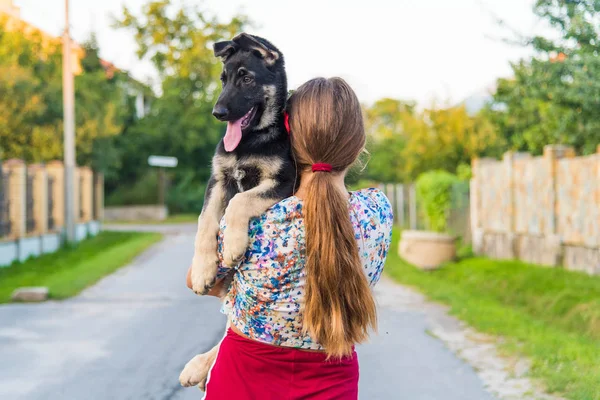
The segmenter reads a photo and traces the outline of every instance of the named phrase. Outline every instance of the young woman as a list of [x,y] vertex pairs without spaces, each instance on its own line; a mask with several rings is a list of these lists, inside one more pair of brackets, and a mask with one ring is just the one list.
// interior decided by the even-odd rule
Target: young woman
[[[245,258],[238,267],[223,306],[223,312],[229,316],[231,326],[222,342],[207,384],[205,400],[247,400],[329,399],[349,400],[358,398],[359,365],[354,345],[365,341],[377,324],[376,305],[370,288],[379,280],[390,243],[393,217],[390,204],[385,196],[375,188],[348,193],[344,183],[346,172],[364,149],[365,134],[361,108],[356,95],[346,82],[339,78],[318,78],[305,83],[291,95],[289,119],[293,154],[301,174],[300,188],[295,195],[280,202],[249,224],[250,245]],[[220,277],[229,272],[225,267],[220,267]]]

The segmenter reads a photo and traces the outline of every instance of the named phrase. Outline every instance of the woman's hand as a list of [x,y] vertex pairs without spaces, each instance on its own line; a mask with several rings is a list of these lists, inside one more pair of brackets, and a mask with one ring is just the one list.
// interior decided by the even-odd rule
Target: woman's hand
[[[217,281],[213,287],[207,294],[208,296],[221,297],[222,290],[223,286],[223,281],[222,279]],[[191,272],[191,265],[188,269],[186,277],[186,284],[189,289],[192,289]]]

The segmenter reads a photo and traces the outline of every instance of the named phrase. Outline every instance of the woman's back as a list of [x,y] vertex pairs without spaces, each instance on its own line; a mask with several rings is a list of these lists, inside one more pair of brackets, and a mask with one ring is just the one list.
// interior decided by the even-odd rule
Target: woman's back
[[[306,255],[305,230],[303,216],[303,200],[293,196],[278,203],[261,216],[251,222],[249,231],[250,243],[246,256],[239,267],[223,305],[223,312],[230,316],[232,324],[241,332],[252,339],[281,346],[318,350],[323,348],[303,330],[302,305],[305,299],[306,271],[305,267]],[[393,219],[391,205],[382,192],[376,189],[366,189],[349,193],[348,210],[365,275],[371,287],[379,280],[390,244]],[[221,276],[228,271],[221,269]],[[222,222],[221,233],[225,227]],[[219,246],[223,243],[220,237]]]

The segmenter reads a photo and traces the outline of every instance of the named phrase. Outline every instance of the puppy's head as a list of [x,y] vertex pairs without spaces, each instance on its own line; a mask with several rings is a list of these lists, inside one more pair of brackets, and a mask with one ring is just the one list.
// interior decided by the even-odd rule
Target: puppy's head
[[228,122],[226,135],[223,139],[226,151],[233,151],[243,138],[254,132],[258,133],[275,124],[285,105],[286,92],[287,88],[283,57],[280,51],[268,41],[258,37],[243,33],[230,40],[214,43],[214,54],[223,60],[223,70],[221,75],[222,91],[213,109],[213,114],[217,119]]

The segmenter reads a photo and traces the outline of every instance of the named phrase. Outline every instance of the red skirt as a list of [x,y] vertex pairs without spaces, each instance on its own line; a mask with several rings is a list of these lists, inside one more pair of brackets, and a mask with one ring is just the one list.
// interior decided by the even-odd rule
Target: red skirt
[[296,349],[269,345],[242,337],[229,329],[221,343],[217,358],[209,376],[204,400],[354,400],[358,399],[358,390],[359,370],[357,354],[354,350],[352,356],[336,361],[331,360],[327,361],[325,353],[304,351]]

